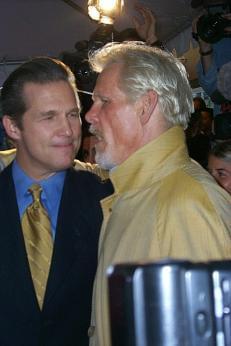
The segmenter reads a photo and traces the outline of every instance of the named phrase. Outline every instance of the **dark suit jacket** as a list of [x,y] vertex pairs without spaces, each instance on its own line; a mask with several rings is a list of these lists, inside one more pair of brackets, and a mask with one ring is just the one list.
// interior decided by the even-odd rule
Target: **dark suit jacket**
[[99,232],[102,219],[102,212],[98,201],[113,191],[110,183],[101,183],[98,177],[88,172],[68,170],[64,185],[60,206],[52,262],[45,297],[43,310],[40,311],[35,294],[26,253],[12,176],[10,165],[0,175],[0,346],[83,346],[88,345],[88,339],[87,332],[90,322],[92,288],[97,262],[97,249]]

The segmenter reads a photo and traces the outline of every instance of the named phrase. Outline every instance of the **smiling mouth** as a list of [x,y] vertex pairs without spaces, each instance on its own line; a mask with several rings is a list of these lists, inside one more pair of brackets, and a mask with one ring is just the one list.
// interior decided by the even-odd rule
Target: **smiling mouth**
[[58,144],[55,146],[60,147],[66,147],[73,146],[73,143],[65,143],[63,144]]
[[69,148],[74,149],[75,147],[75,146],[73,142],[69,143],[65,143],[61,144],[62,143],[54,145],[54,147],[62,149],[63,148],[64,149],[68,149]]

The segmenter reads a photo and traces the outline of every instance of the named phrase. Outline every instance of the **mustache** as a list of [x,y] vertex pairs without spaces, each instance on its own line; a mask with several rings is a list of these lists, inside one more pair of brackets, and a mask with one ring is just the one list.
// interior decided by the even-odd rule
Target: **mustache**
[[99,137],[102,138],[103,138],[102,132],[100,131],[92,125],[90,125],[89,130],[90,133],[95,136],[99,138]]

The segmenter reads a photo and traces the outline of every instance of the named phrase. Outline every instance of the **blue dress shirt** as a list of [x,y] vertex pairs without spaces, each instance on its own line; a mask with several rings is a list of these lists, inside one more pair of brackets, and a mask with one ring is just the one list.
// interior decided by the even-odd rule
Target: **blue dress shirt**
[[44,180],[36,181],[28,176],[26,174],[19,165],[16,160],[14,160],[12,173],[16,191],[16,196],[20,215],[20,219],[26,209],[33,201],[31,193],[28,190],[31,185],[35,183],[39,184],[42,188],[41,201],[44,207],[47,211],[51,222],[52,234],[54,240],[56,230],[57,220],[59,208],[63,187],[66,171],[62,171],[55,174],[51,176]]

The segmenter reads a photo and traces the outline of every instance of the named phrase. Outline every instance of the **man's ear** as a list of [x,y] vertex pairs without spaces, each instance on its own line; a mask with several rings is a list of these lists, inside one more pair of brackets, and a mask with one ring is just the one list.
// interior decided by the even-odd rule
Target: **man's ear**
[[20,138],[20,130],[13,119],[9,116],[8,115],[4,115],[2,119],[2,122],[5,130],[9,138],[16,140]]
[[156,92],[152,90],[148,90],[142,97],[142,108],[140,116],[141,122],[144,125],[148,122],[154,111],[156,107],[158,100],[158,96]]

